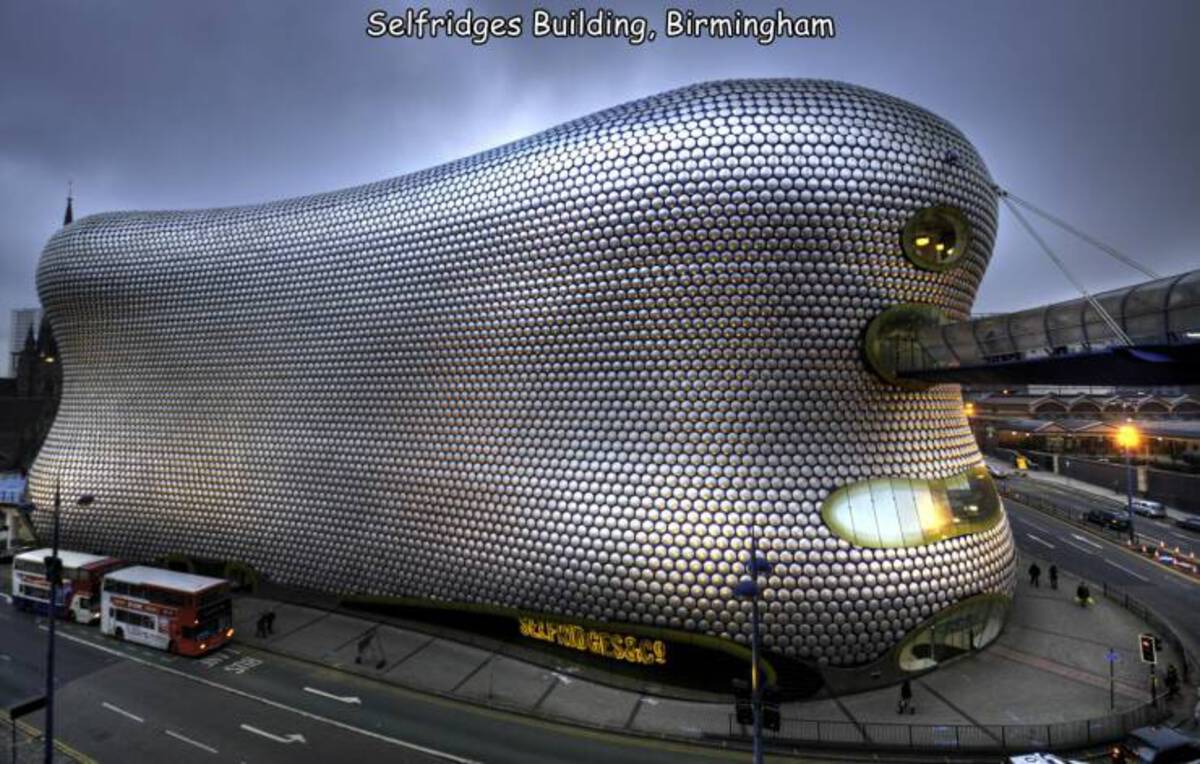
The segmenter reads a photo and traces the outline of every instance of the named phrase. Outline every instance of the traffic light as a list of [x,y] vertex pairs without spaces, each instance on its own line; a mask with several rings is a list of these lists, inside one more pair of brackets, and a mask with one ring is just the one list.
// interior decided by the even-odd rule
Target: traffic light
[[736,720],[740,725],[749,726],[753,725],[753,711],[750,686],[747,681],[740,679],[734,679],[732,683],[734,692]]
[[1156,664],[1156,647],[1154,635],[1144,633],[1139,636],[1140,657],[1142,661],[1149,664]]
[[43,559],[47,579],[56,586],[61,585],[62,581],[62,561],[59,557],[48,556]]

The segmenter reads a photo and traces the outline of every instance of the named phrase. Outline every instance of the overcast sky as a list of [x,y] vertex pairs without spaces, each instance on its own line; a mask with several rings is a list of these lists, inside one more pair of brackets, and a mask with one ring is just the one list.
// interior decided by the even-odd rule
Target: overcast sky
[[[998,182],[1166,274],[1200,266],[1200,43],[1200,2],[1130,2],[1111,0],[801,2],[781,0],[769,3],[695,2],[678,5],[709,14],[738,8],[756,13],[830,14],[837,24],[834,40],[782,40],[767,48],[752,41],[660,40],[637,48],[618,40],[499,40],[477,48],[462,40],[371,40],[365,34],[367,14],[378,6],[396,14],[408,7],[383,0],[323,2],[146,1],[117,3],[0,0],[0,350],[7,342],[9,309],[37,305],[34,274],[41,247],[61,222],[68,178],[75,182],[76,215],[112,210],[230,206],[341,188],[410,172],[479,151],[608,106],[697,81],[737,77],[809,77],[848,80],[906,98],[953,121],[978,147]],[[996,252],[975,308],[987,312],[1013,309],[1076,296],[1013,219],[1003,212]],[[1139,280],[1141,276],[1064,237],[1048,237],[1094,292]],[[480,14],[528,12],[532,4],[429,4],[434,9],[473,7]],[[661,22],[661,5],[644,0],[606,6]],[[546,1],[540,5],[562,11],[583,4]]]

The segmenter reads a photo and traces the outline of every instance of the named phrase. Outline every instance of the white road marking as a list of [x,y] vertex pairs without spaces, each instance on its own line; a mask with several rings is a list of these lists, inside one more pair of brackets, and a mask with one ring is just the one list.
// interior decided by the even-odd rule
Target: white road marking
[[1149,582],[1149,579],[1120,564],[1107,559],[1104,561],[1110,565],[1117,568],[1134,577],[1144,582]]
[[1171,530],[1167,530],[1168,533],[1177,538],[1189,543],[1189,544],[1195,541],[1195,537],[1187,536],[1183,535]]
[[302,734],[294,733],[283,736],[276,735],[246,724],[241,724],[241,729],[253,733],[280,743],[289,744],[295,742],[306,744],[306,740]]
[[275,708],[293,713],[303,717],[400,747],[461,764],[481,764],[481,762],[394,738],[383,734],[361,728],[300,709],[232,687],[170,667],[143,660],[103,645],[97,644],[87,639],[64,633],[61,637],[84,645],[131,661],[155,670],[170,674]]
[[1071,541],[1065,541],[1065,543],[1074,548],[1086,554],[1093,555],[1096,553],[1093,550],[1083,547]]
[[302,689],[306,692],[348,704],[356,704],[361,705],[362,701],[358,696],[340,696],[329,693],[316,688],[306,686]]
[[573,680],[556,672],[552,672],[553,676],[558,680],[564,685],[568,685],[572,683]]
[[1030,533],[1024,534],[1030,539],[1051,549],[1056,549],[1055,545],[1048,542]]
[[7,661],[12,661],[11,656],[10,656],[6,654],[0,654],[0,660]]
[[165,730],[166,734],[176,739],[213,754],[219,754],[218,750],[216,749],[182,735],[171,730]]
[[102,702],[103,707],[140,723],[144,723],[144,719],[130,712],[107,702]]
[[1081,535],[1072,533],[1071,536],[1075,539],[1096,549],[1103,549],[1102,545],[1091,540]]

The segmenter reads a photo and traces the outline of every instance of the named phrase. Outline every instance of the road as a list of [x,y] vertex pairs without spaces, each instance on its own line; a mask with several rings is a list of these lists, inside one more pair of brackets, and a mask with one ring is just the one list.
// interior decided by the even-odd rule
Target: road
[[[177,764],[229,762],[327,762],[331,761],[584,763],[609,762],[632,764],[742,761],[747,754],[583,730],[445,700],[235,644],[200,660],[173,656],[105,638],[92,628],[60,622],[58,699],[56,718],[56,737],[100,762],[167,761]],[[45,637],[44,620],[0,604],[0,705],[42,693]],[[41,729],[44,721],[40,712],[26,719]],[[772,762],[802,760],[771,756]]]
[[1058,519],[1008,497],[1005,502],[1016,543],[1023,551],[1056,564],[1062,569],[1076,573],[1096,583],[1107,583],[1121,589],[1165,619],[1180,637],[1188,641],[1194,653],[1200,646],[1200,585],[1180,574],[1126,550],[1103,535]]
[[[1065,486],[1040,480],[1035,477],[1008,478],[1017,490],[1027,493],[1080,514],[1095,508],[1101,508],[1125,511],[1125,503],[1117,499],[1084,491],[1077,491]],[[1135,527],[1140,535],[1153,542],[1161,541],[1173,549],[1177,547],[1182,554],[1200,554],[1200,535],[1176,528],[1171,520],[1164,521],[1135,516]]]

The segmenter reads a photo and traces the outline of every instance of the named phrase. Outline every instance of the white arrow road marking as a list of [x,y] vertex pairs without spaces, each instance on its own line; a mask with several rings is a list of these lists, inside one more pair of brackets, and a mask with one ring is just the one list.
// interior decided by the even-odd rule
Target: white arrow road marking
[[177,677],[303,717],[330,726],[400,747],[461,764],[480,764],[477,760],[470,759],[405,741],[307,711],[218,682],[177,669],[144,660],[104,645],[70,634],[63,633],[61,637],[91,648]]
[[1103,549],[1102,545],[1090,540],[1083,536],[1072,533],[1072,538],[1097,549]]
[[298,733],[294,733],[283,736],[278,736],[246,724],[240,724],[242,729],[267,738],[280,743],[289,744],[294,742],[298,742],[304,744],[307,742],[303,735]]
[[303,688],[306,692],[348,704],[357,704],[361,705],[362,701],[358,696],[339,696],[314,688],[307,686]]
[[554,677],[560,681],[563,685],[567,685],[571,684],[573,680],[556,672],[552,672]]
[[143,718],[107,702],[102,702],[103,707],[140,723],[144,722]]
[[1056,548],[1055,545],[1048,542],[1030,533],[1024,534],[1030,539],[1051,549]]
[[213,754],[217,754],[220,753],[216,749],[177,733],[170,730],[164,730],[167,735]]
[[1134,577],[1144,582],[1149,582],[1149,579],[1118,563],[1106,559],[1105,562],[1110,565],[1117,568]]

